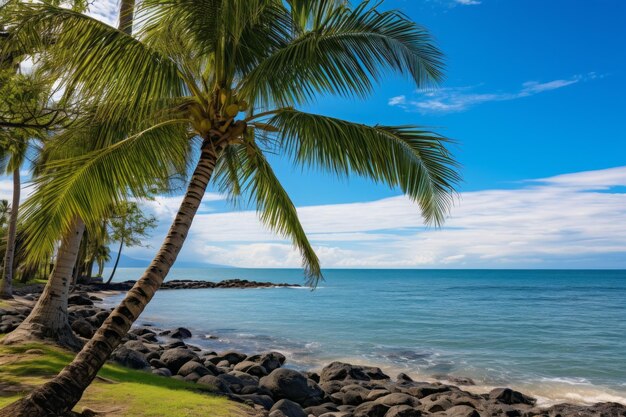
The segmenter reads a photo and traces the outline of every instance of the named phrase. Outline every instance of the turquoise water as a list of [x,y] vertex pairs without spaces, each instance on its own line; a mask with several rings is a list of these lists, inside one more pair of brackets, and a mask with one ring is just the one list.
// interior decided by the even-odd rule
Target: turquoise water
[[[434,270],[329,270],[316,291],[293,288],[234,290],[227,289],[160,291],[139,320],[166,328],[181,325],[192,329],[195,343],[214,350],[237,349],[252,353],[271,348],[286,353],[292,367],[315,368],[334,359],[379,365],[389,372],[403,371],[422,378],[443,374],[472,377],[481,386],[510,385],[539,396],[546,402],[562,400],[587,402],[612,400],[626,403],[626,271]],[[234,278],[279,282],[300,283],[303,276],[296,270],[224,269],[174,269],[169,278],[218,280]],[[137,279],[142,269],[121,269],[116,280]],[[119,301],[120,295],[107,300],[111,305]]]

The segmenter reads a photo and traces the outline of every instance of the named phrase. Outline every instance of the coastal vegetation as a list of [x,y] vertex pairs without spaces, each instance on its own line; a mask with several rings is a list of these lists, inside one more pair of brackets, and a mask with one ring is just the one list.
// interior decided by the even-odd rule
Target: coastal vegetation
[[[164,378],[145,372],[107,363],[100,372],[97,379],[87,391],[74,410],[87,415],[103,414],[114,417],[119,416],[153,417],[162,416],[189,416],[202,415],[218,417],[239,416],[249,414],[250,410],[221,396],[213,394],[210,387],[169,378]],[[72,358],[71,354],[58,348],[46,344],[32,343],[14,346],[0,346],[0,407],[10,404],[27,392],[44,383],[59,372]]]
[[405,75],[419,87],[436,84],[442,77],[442,56],[427,31],[395,11],[379,11],[380,4],[365,2],[353,7],[334,1],[168,1],[148,0],[137,6],[129,20],[132,4],[122,5],[121,31],[78,12],[46,3],[10,2],[6,7],[7,45],[20,45],[29,55],[42,57],[49,75],[63,86],[62,103],[80,103],[81,114],[48,141],[44,166],[33,179],[36,190],[25,205],[26,250],[32,259],[47,258],[60,238],[55,267],[43,293],[29,317],[4,341],[11,344],[34,336],[53,337],[67,345],[77,346],[67,319],[68,290],[85,229],[110,216],[111,210],[131,197],[145,198],[156,189],[168,189],[175,176],[185,178],[192,167],[184,198],[165,241],[145,273],[68,366],[59,375],[1,411],[0,415],[58,414],[72,409],[160,286],[179,253],[209,182],[232,199],[250,198],[259,211],[260,219],[276,232],[291,239],[302,254],[305,273],[312,285],[322,276],[318,260],[305,235],[294,206],[274,174],[265,154],[275,151],[290,156],[297,165],[316,166],[341,176],[353,173],[399,188],[417,203],[427,221],[437,224],[443,222],[458,175],[444,138],[418,126],[369,126],[298,110],[323,93],[363,99],[390,69]]

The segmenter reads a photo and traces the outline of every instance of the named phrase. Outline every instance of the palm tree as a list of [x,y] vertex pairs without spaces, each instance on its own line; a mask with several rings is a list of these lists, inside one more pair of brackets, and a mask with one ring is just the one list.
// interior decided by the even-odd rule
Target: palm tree
[[[31,198],[25,205],[27,236],[24,244],[27,248],[26,261],[31,264],[36,264],[38,260],[47,259],[54,250],[59,236],[62,236],[60,245],[56,252],[56,260],[43,292],[26,319],[12,332],[3,339],[2,343],[7,344],[21,343],[32,340],[48,340],[77,351],[83,344],[75,335],[70,327],[68,313],[68,297],[80,251],[81,243],[86,227],[84,218],[76,214],[55,228],[45,222],[36,220],[48,217],[45,207],[40,204],[36,198]],[[38,164],[39,175],[48,167],[54,172],[54,166],[49,162],[59,159],[70,158],[103,147],[125,136],[124,121],[120,118],[116,124],[107,124],[106,128],[101,124],[89,118],[90,110],[89,103],[80,103],[88,105],[82,115],[74,120],[71,126],[47,141]],[[132,25],[132,9],[134,2],[127,0],[122,0],[120,8],[120,28],[130,35]],[[38,47],[45,47],[54,36],[52,30]],[[101,220],[92,218],[90,229],[97,230]],[[42,230],[48,230],[47,240],[37,239]],[[74,9],[81,10],[82,5],[79,0],[74,3]],[[72,103],[71,99],[61,99],[62,104]],[[32,49],[18,48],[18,50],[34,51]],[[24,46],[20,41],[12,44]],[[28,212],[36,214],[28,216]],[[8,51],[13,52],[14,47]]]
[[84,15],[45,4],[27,3],[15,7],[17,40],[36,47],[43,32],[55,35],[55,44],[48,49],[69,94],[80,94],[98,104],[93,118],[115,126],[124,119],[135,133],[103,150],[53,164],[50,175],[42,175],[37,181],[41,198],[32,207],[44,208],[47,216],[38,229],[38,239],[46,240],[68,226],[73,215],[88,219],[102,214],[111,200],[122,200],[128,192],[140,194],[151,188],[162,164],[178,165],[172,158],[187,158],[189,146],[196,150],[197,161],[178,212],[162,245],[149,267],[78,355],[59,375],[22,399],[0,411],[0,416],[55,415],[71,409],[159,288],[180,251],[210,181],[234,199],[245,197],[252,199],[263,222],[282,235],[288,237],[301,252],[306,276],[313,286],[321,276],[320,265],[298,219],[296,210],[265,157],[267,151],[290,155],[296,164],[321,167],[338,175],[355,173],[400,189],[418,204],[426,220],[437,224],[444,220],[458,176],[444,138],[415,126],[370,126],[297,110],[323,93],[363,99],[390,69],[406,75],[418,86],[430,85],[441,79],[442,57],[427,31],[395,11],[381,11],[378,3],[363,2],[354,8],[340,0],[143,0],[136,11],[137,30],[133,37]]
[[13,183],[12,200],[9,217],[6,243],[6,247],[0,284],[0,298],[13,298],[12,291],[12,287],[15,247],[21,188],[20,173],[20,169],[26,157],[26,153],[28,146],[28,140],[18,133],[13,132],[21,137],[14,136],[10,139],[6,139],[1,146],[0,153],[0,168],[5,168],[7,173],[12,173]]
[[124,245],[129,247],[138,246],[142,244],[140,239],[148,236],[148,230],[156,227],[157,219],[153,216],[144,216],[138,204],[134,202],[126,202],[115,209],[116,213],[110,220],[112,240],[119,241],[119,247],[113,269],[105,285],[110,284],[116,272]]

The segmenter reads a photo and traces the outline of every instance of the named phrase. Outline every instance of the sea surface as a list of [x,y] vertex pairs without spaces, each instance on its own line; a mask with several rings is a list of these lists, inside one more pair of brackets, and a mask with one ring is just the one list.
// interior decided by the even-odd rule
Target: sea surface
[[[171,290],[159,291],[137,323],[151,323],[162,328],[185,326],[194,333],[192,342],[215,351],[235,349],[250,353],[276,349],[287,355],[289,366],[300,369],[316,369],[334,359],[379,366],[394,376],[401,371],[422,379],[448,375],[473,378],[478,385],[475,390],[507,385],[537,396],[541,403],[614,401],[626,403],[626,271],[536,270],[328,270],[315,292],[305,288]],[[173,269],[168,279],[220,280],[234,278],[281,283],[302,284],[302,271],[282,269]],[[142,268],[119,269],[116,281],[139,278]],[[122,296],[112,296],[105,302],[115,305]]]

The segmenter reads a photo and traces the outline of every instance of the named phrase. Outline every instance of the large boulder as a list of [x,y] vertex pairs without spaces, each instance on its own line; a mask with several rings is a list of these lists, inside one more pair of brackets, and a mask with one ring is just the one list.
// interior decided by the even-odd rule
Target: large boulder
[[205,385],[216,391],[226,394],[230,394],[232,392],[228,386],[223,380],[211,375],[207,375],[200,378],[196,381],[199,384]]
[[383,404],[389,406],[407,405],[413,407],[415,407],[420,404],[419,400],[416,398],[407,394],[401,393],[391,393],[375,400],[375,402]]
[[354,409],[353,413],[353,417],[384,417],[390,408],[390,407],[380,403],[372,402],[367,402],[360,405]]
[[192,333],[188,329],[181,327],[176,328],[178,329],[173,330],[171,334],[170,335],[171,338],[180,339],[192,338]]
[[182,365],[178,371],[178,375],[184,376],[185,377],[192,373],[195,373],[201,377],[208,375],[214,375],[202,364],[192,360]]
[[198,360],[198,356],[193,352],[187,349],[183,348],[173,348],[175,349],[170,349],[163,352],[160,359],[167,367],[173,374],[177,374],[181,367],[188,362],[194,360]]
[[385,417],[421,417],[422,415],[421,411],[410,406],[406,405],[397,405],[390,408],[385,415]]
[[391,378],[383,373],[381,369],[376,367],[367,367],[354,365],[335,361],[323,368],[320,374],[320,382],[338,380],[338,381],[349,380],[365,381],[376,380],[387,380]]
[[489,399],[497,401],[501,403],[508,404],[521,404],[534,405],[537,401],[533,398],[525,395],[517,391],[515,391],[509,388],[494,388],[489,394]]
[[80,318],[73,321],[71,327],[74,332],[80,336],[88,339],[92,337],[95,331],[91,324],[83,318]]
[[272,351],[274,352],[269,352],[251,356],[245,359],[248,361],[256,362],[264,368],[269,373],[283,365],[286,359],[284,355],[278,352]]
[[312,380],[308,379],[302,374],[294,370],[288,369],[280,368],[275,370],[260,380],[260,386],[269,390],[275,399],[288,399],[297,403],[305,407],[321,404],[324,397],[324,391]]
[[150,365],[143,354],[139,352],[130,349],[124,346],[119,346],[111,355],[111,360],[116,363],[134,369],[145,369],[150,367]]
[[262,366],[257,363],[247,360],[243,361],[234,366],[234,370],[237,371],[244,372],[253,376],[262,377],[268,374],[267,370]]
[[78,293],[80,294],[74,294],[69,296],[68,300],[68,304],[73,305],[77,305],[90,306],[94,305],[93,301],[90,299],[88,295]]
[[302,408],[299,404],[287,399],[282,399],[277,402],[271,407],[270,412],[279,411],[287,417],[307,417],[308,415]]

